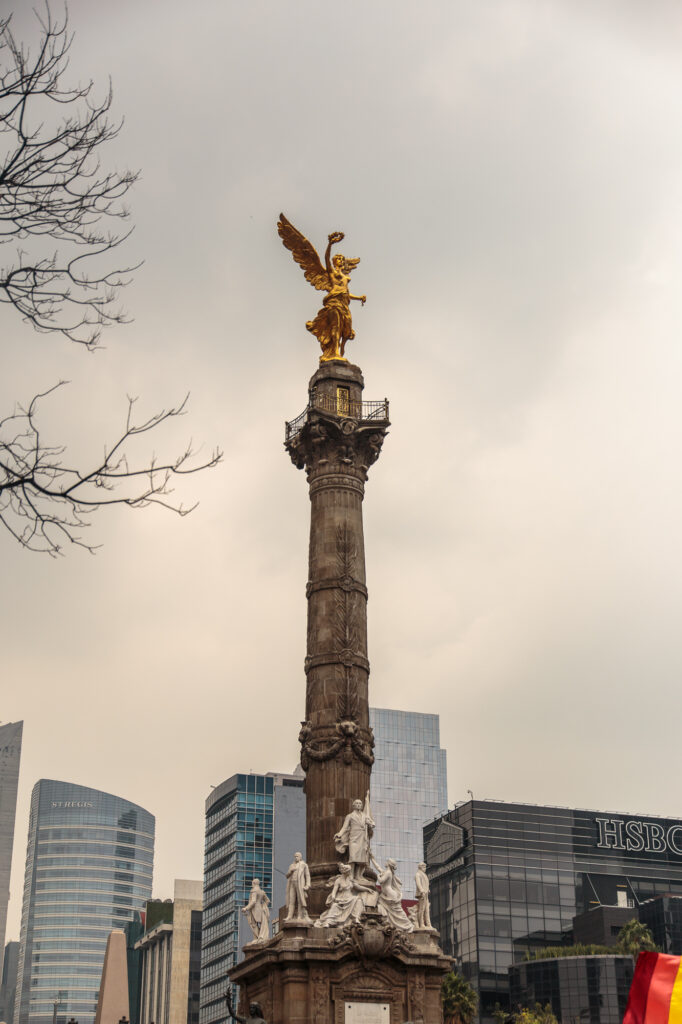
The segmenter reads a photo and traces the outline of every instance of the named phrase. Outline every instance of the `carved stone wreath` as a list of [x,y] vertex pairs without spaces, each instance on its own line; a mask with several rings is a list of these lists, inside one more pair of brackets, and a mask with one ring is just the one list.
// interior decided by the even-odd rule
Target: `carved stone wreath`
[[352,763],[353,754],[365,764],[370,765],[374,763],[374,756],[367,744],[359,734],[359,727],[355,722],[348,720],[336,722],[335,728],[339,736],[330,742],[325,743],[323,739],[311,739],[312,727],[308,721],[302,722],[298,740],[301,744],[301,764],[304,770],[308,769],[310,762],[322,762],[335,758],[344,747],[343,758],[346,763]]

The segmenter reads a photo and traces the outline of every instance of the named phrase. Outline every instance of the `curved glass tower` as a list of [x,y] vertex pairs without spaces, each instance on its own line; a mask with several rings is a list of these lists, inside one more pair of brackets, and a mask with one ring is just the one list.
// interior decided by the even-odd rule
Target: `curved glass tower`
[[50,780],[40,780],[34,788],[31,801],[14,1024],[51,1024],[74,1017],[82,1024],[93,1024],[107,938],[112,928],[122,928],[151,899],[155,816],[125,799],[82,786]]

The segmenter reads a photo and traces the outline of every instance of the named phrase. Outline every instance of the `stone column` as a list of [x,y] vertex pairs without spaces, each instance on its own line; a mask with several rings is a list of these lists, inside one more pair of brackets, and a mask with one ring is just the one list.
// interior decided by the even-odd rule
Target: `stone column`
[[333,839],[355,799],[364,800],[370,781],[373,739],[369,725],[366,589],[362,504],[368,469],[378,457],[388,426],[388,402],[362,403],[363,378],[359,368],[343,360],[323,361],[309,383],[309,406],[299,418],[288,425],[285,445],[296,467],[306,469],[310,492],[311,514],[309,557],[307,655],[304,666],[307,677],[305,716],[300,733],[301,763],[306,773],[307,828],[306,854],[311,873],[310,912],[320,914],[328,892],[324,884],[335,871],[339,858]]

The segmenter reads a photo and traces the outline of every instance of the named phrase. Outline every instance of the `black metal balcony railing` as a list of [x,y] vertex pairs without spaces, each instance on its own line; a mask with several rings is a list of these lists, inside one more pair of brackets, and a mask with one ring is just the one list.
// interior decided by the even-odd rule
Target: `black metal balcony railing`
[[344,396],[335,397],[322,394],[315,394],[307,406],[299,416],[285,424],[285,441],[289,441],[300,432],[310,411],[314,408],[320,409],[341,417],[354,419],[361,423],[374,421],[381,422],[387,422],[389,417],[389,404],[387,399],[379,401],[352,401]]

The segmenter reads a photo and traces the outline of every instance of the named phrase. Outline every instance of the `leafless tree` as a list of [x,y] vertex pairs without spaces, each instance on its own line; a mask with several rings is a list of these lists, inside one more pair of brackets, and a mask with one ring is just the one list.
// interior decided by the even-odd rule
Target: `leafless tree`
[[[16,41],[8,18],[0,19],[0,244],[9,257],[0,266],[0,301],[14,308],[36,331],[56,333],[91,350],[98,346],[102,327],[126,320],[117,302],[119,289],[128,281],[132,268],[112,269],[110,256],[129,236],[124,198],[138,174],[101,169],[100,148],[119,134],[121,124],[110,121],[111,85],[103,99],[97,100],[93,81],[71,88],[65,80],[72,40],[66,12],[61,20],[54,17],[47,2],[36,15],[41,30],[38,45],[33,51]],[[130,400],[125,425],[97,465],[81,470],[66,463],[64,446],[44,443],[38,424],[39,402],[65,382],[61,382],[0,420],[0,521],[19,542],[29,549],[59,554],[67,541],[94,550],[94,546],[83,542],[81,530],[90,523],[89,514],[106,504],[124,504],[136,508],[158,503],[183,515],[189,510],[171,501],[172,477],[216,465],[222,454],[217,450],[204,462],[197,462],[190,446],[174,459],[158,462],[154,457],[136,468],[127,452],[131,440],[184,413],[187,400],[137,423],[134,419],[134,401]]]

